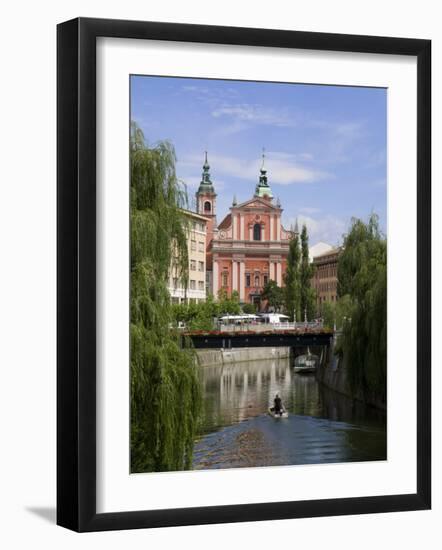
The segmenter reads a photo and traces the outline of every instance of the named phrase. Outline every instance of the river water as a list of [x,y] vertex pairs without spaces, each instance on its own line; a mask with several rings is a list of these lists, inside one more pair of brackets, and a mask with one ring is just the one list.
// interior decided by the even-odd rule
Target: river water
[[[313,375],[295,374],[288,358],[273,360],[244,362],[230,365],[199,367],[203,388],[203,414],[202,433],[195,443],[193,469],[203,469],[329,463],[386,459],[386,415],[381,411],[368,407],[326,388],[318,383]],[[290,416],[285,419],[274,419],[266,413],[278,391]]]

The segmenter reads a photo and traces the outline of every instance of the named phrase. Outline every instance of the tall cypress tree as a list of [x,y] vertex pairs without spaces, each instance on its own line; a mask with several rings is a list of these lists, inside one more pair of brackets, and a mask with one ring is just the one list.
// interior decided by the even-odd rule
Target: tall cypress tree
[[300,290],[300,265],[301,255],[299,243],[299,238],[296,232],[290,241],[289,252],[287,260],[287,267],[285,275],[285,286],[284,290],[285,294],[285,305],[286,313],[291,317],[295,315],[298,322],[301,314],[300,299],[301,295]]
[[130,157],[131,167],[130,198],[131,238],[131,294],[130,298],[131,378],[131,472],[182,470],[191,467],[195,431],[199,417],[201,402],[200,388],[193,349],[189,347],[181,348],[179,334],[168,329],[173,317],[168,285],[169,273],[172,260],[179,268],[182,278],[186,280],[188,268],[187,221],[181,209],[186,198],[181,190],[175,174],[175,154],[172,146],[166,142],[161,142],[153,148],[149,148],[140,129],[132,124]]
[[315,295],[314,291],[311,287],[311,281],[314,271],[313,265],[310,263],[309,252],[308,234],[306,225],[304,224],[302,228],[301,237],[301,256],[300,279],[300,305],[302,318],[303,320],[306,313],[307,319],[311,320],[315,313]]

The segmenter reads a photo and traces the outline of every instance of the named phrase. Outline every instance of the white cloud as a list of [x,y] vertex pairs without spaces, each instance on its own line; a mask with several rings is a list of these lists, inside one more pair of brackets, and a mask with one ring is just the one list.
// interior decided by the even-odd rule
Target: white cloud
[[188,187],[192,188],[196,188],[200,185],[201,177],[193,176],[179,176],[179,180]]
[[250,126],[246,123],[238,119],[234,119],[228,124],[221,124],[212,131],[213,136],[222,137],[233,135],[247,129]]
[[291,127],[297,125],[287,110],[280,110],[273,108],[269,108],[259,104],[239,103],[241,104],[225,104],[217,108],[212,111],[212,116],[216,118],[227,117],[234,120],[238,120],[244,123],[249,123],[282,127]]
[[[280,152],[270,152],[266,154],[266,167],[270,184],[289,185],[299,183],[309,183],[320,180],[331,176],[319,170],[301,163],[297,159],[296,154],[291,154]],[[257,181],[262,162],[259,158],[250,160],[246,159],[221,155],[211,154],[209,157],[209,163],[213,174],[220,174],[250,181]],[[200,172],[202,164],[201,156],[192,155],[183,159],[179,164],[187,174],[196,171]]]
[[320,208],[314,207],[302,207],[301,209],[300,207],[300,212],[304,213],[305,214],[316,214],[320,212],[321,210]]
[[[188,176],[180,172],[177,177],[178,177],[179,181],[183,183],[185,186],[191,190],[195,190],[199,187],[201,180],[201,176]],[[225,181],[217,179],[215,183],[217,192],[225,188]]]
[[344,138],[353,140],[358,138],[362,136],[363,132],[362,131],[362,124],[359,122],[341,122],[332,127],[337,136]]
[[296,161],[310,161],[314,158],[312,154],[305,152],[299,153],[289,152],[273,151],[269,151],[264,153],[271,159],[279,160]]
[[[342,243],[342,236],[348,228],[348,224],[345,219],[334,216],[329,214],[314,218],[301,213],[297,218],[300,231],[304,224],[306,225],[309,237],[309,242],[310,246],[322,241],[323,242],[328,243],[334,246]],[[283,226],[288,227],[295,224],[296,218],[291,217]]]
[[184,85],[183,87],[182,85],[182,90],[188,92],[208,93],[209,92],[208,88],[206,88],[194,85]]
[[360,151],[360,143],[366,135],[366,123],[363,121],[340,120],[336,121],[324,119],[323,120],[315,119],[305,120],[305,126],[319,130],[319,143],[326,145],[320,153],[321,161],[329,163],[346,163],[352,161],[354,148],[358,146]]
[[210,105],[213,108],[215,104],[220,104],[220,102],[224,102],[226,97],[233,99],[238,96],[238,92],[233,88],[220,88],[205,86],[200,82],[199,84],[185,84],[180,88],[179,93],[183,92],[189,94],[193,94],[198,100]]

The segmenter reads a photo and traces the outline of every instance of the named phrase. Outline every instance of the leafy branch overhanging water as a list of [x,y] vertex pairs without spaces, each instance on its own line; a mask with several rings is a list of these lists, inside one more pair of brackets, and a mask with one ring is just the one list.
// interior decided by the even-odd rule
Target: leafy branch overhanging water
[[130,186],[131,256],[130,341],[131,351],[131,472],[166,471],[187,469],[191,467],[194,437],[201,409],[201,391],[196,368],[194,351],[188,343],[182,347],[179,334],[169,329],[172,318],[168,281],[170,267],[175,264],[183,281],[188,280],[188,247],[187,242],[188,220],[183,210],[187,205],[187,197],[176,178],[175,169],[175,153],[171,144],[162,141],[153,147],[147,147],[143,134],[136,124],[132,122],[130,150],[131,180]]

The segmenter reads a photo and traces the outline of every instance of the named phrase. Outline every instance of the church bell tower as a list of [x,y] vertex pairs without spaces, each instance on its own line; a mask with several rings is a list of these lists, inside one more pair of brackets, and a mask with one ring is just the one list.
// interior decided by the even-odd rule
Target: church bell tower
[[207,223],[206,246],[207,253],[206,258],[207,269],[212,270],[212,260],[210,252],[211,244],[213,237],[214,230],[216,227],[216,195],[210,175],[210,167],[208,163],[207,150],[205,153],[205,161],[203,167],[202,178],[197,192],[196,193],[196,201],[197,213],[209,219]]
[[255,192],[255,197],[259,197],[271,200],[273,199],[272,191],[268,183],[267,172],[264,165],[265,163],[265,154],[263,149],[262,160],[262,165],[260,171],[259,183],[256,185]]

